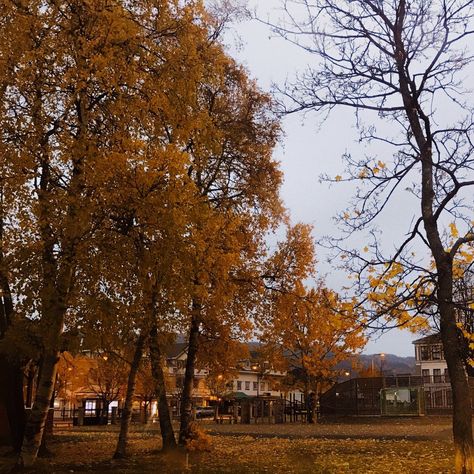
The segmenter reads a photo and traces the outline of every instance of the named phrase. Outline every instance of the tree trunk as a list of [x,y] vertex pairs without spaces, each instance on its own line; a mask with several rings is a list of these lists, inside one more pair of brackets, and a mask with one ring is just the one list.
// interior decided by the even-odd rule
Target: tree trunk
[[54,393],[55,385],[57,382],[57,376],[55,379],[55,383],[53,386],[53,393],[49,405],[49,409],[47,413],[45,426],[43,430],[40,447],[38,451],[38,457],[43,458],[48,458],[53,456],[53,453],[47,448],[48,439],[50,439],[53,434],[54,426],[54,409],[55,395]]
[[26,385],[26,394],[25,405],[27,408],[31,408],[33,401],[33,389],[36,370],[35,369],[35,365],[31,362],[28,371]]
[[313,412],[311,402],[311,398],[309,386],[309,381],[305,380],[304,388],[304,392],[303,390],[305,404],[306,416],[307,423],[312,424],[314,423]]
[[155,325],[150,332],[149,346],[150,350],[150,358],[152,373],[155,382],[156,392],[158,400],[158,408],[160,428],[162,437],[163,451],[171,450],[177,447],[166,395],[166,390],[165,379],[162,364],[162,357],[160,347],[157,338],[157,329]]
[[149,418],[149,414],[150,410],[151,402],[150,400],[145,400],[144,403],[143,422],[145,425],[148,424]]
[[181,404],[181,416],[180,423],[179,444],[184,446],[188,437],[191,422],[193,421],[192,404],[192,398],[196,359],[198,348],[198,341],[200,322],[200,304],[195,301],[193,303],[193,312],[189,334],[186,365],[185,375],[183,385]]
[[[7,431],[9,440],[12,447],[15,452],[20,452],[26,420],[26,415],[24,407],[23,388],[23,370],[19,359],[18,354],[2,355],[0,357],[0,402],[5,409],[9,426]],[[7,272],[5,271],[5,267],[3,247],[4,223],[3,200],[3,187],[0,193],[0,267],[0,339],[4,338],[7,331],[13,323],[14,313],[13,301]]]
[[437,298],[440,317],[440,331],[451,384],[453,400],[453,431],[455,450],[455,464],[457,473],[468,474],[474,473],[473,455],[474,449],[472,426],[472,418],[471,399],[467,374],[465,368],[463,356],[463,345],[459,339],[460,333],[456,323],[453,296],[453,259],[449,251],[445,251],[441,239],[436,219],[433,213],[434,192],[431,142],[424,142],[420,137],[422,165],[422,215],[428,242],[436,264],[438,288],[437,293]]
[[468,378],[463,358],[463,347],[459,330],[456,325],[456,321],[452,297],[452,276],[442,275],[440,271],[438,296],[440,303],[440,326],[444,352],[451,383],[453,399],[453,431],[455,450],[455,468],[457,473],[467,474],[474,472],[473,456],[474,452],[472,426],[472,419],[471,396]]
[[438,224],[438,215],[434,213],[435,201],[435,193],[433,152],[434,142],[429,115],[424,113],[416,95],[413,93],[412,84],[406,74],[406,59],[403,35],[404,19],[407,6],[405,0],[400,0],[399,17],[394,30],[395,55],[403,104],[410,128],[418,147],[421,164],[421,212],[427,239],[431,253],[435,261],[437,274],[437,301],[440,314],[440,330],[451,383],[453,400],[453,428],[456,472],[465,474],[474,472],[473,461],[472,413],[469,386],[463,360],[462,345],[459,339],[459,331],[456,325],[453,298],[453,255],[444,248]]
[[24,407],[23,392],[23,371],[17,362],[9,360],[6,356],[0,356],[0,402],[5,409],[8,422],[8,429],[0,434],[5,436],[5,442],[9,443],[15,452],[19,453],[21,448],[26,420],[26,415]]
[[23,442],[18,463],[19,467],[31,467],[35,462],[42,439],[47,417],[54,388],[54,383],[56,376],[57,361],[59,360],[59,351],[51,349],[44,353],[40,376],[35,400],[26,424]]
[[113,458],[117,459],[127,457],[127,448],[128,436],[132,412],[132,406],[135,389],[136,379],[143,352],[146,337],[144,334],[140,334],[137,339],[135,350],[128,378],[126,396],[121,418],[120,427],[120,432],[115,452]]

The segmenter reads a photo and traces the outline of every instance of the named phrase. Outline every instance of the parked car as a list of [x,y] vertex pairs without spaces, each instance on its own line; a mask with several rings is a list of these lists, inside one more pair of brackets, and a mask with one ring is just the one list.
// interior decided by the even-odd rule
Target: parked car
[[195,408],[196,418],[202,419],[203,418],[213,418],[215,413],[214,407],[206,406],[199,406]]

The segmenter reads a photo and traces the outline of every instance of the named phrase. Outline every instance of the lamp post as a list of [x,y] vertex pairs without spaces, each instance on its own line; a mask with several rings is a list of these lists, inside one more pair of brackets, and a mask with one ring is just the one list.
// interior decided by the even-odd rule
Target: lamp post
[[371,366],[372,370],[372,376],[375,376],[375,372],[374,359],[376,356],[380,357],[380,375],[383,376],[383,371],[385,359],[385,353],[378,353],[372,355]]
[[382,378],[384,374],[383,367],[384,369],[385,354],[386,353],[380,353],[380,368]]
[[258,365],[254,365],[251,367],[253,371],[256,371],[257,379],[257,397],[259,397],[260,378],[260,372],[258,371],[259,367]]

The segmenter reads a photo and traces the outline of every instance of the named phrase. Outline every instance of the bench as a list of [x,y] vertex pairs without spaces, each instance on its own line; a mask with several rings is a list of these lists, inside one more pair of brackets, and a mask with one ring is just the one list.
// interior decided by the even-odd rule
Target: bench
[[237,420],[234,415],[230,414],[222,414],[224,415],[219,415],[216,421],[217,421],[218,424],[222,424],[227,421],[231,424],[236,423],[237,423]]
[[70,420],[54,420],[53,422],[53,426],[56,428],[71,428],[73,425],[73,421],[72,419]]

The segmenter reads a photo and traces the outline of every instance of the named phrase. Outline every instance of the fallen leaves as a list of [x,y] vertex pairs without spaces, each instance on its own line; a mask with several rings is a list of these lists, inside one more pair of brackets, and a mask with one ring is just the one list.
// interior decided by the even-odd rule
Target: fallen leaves
[[209,452],[190,453],[188,469],[178,468],[159,452],[160,438],[157,426],[135,426],[130,436],[130,459],[111,461],[117,435],[117,427],[88,429],[84,428],[61,432],[48,444],[56,455],[50,461],[41,460],[37,471],[58,474],[73,472],[97,472],[103,474],[124,474],[165,472],[169,473],[188,472],[199,474],[244,473],[301,474],[305,473],[346,474],[378,474],[398,472],[425,474],[453,472],[453,451],[450,436],[449,419],[389,419],[373,419],[311,425],[301,424],[269,425],[209,425],[211,447]]

